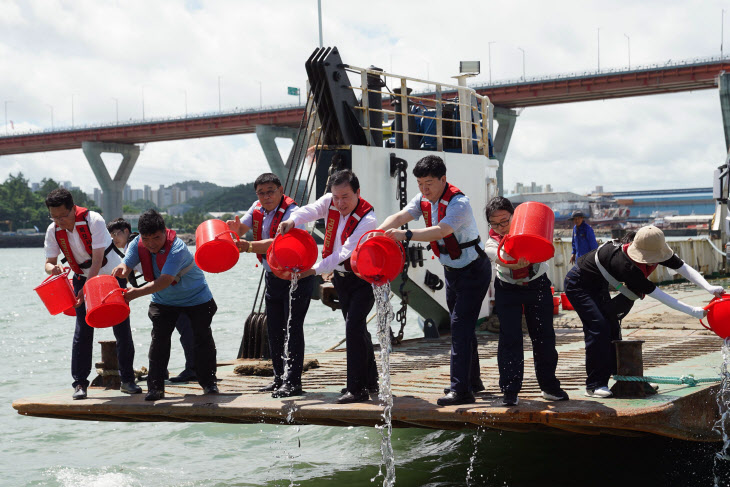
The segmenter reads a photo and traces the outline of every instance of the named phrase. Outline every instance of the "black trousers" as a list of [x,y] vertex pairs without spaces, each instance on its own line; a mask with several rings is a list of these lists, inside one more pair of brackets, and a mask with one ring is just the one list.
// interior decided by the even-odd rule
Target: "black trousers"
[[498,351],[498,363],[500,374],[500,389],[504,392],[518,393],[521,389],[524,373],[524,359],[522,325],[523,306],[526,319],[528,331],[532,344],[535,372],[541,391],[554,392],[560,390],[560,384],[555,375],[558,359],[555,342],[555,334],[553,324],[553,304],[550,279],[544,275],[525,285],[510,284],[498,279],[495,280],[495,304],[500,324]]
[[210,325],[217,310],[216,302],[212,299],[207,302],[196,306],[184,307],[169,306],[150,302],[148,314],[153,324],[151,335],[152,338],[149,351],[149,363],[148,386],[150,390],[164,390],[164,380],[170,356],[171,336],[180,315],[185,314],[189,318],[193,333],[194,343],[195,370],[199,384],[203,387],[211,386],[215,382],[216,364],[216,349]]
[[607,386],[611,375],[616,373],[616,359],[615,348],[612,341],[620,339],[620,324],[615,314],[611,309],[611,300],[607,284],[599,289],[591,289],[581,284],[580,269],[576,266],[567,273],[564,283],[567,296],[582,322],[584,333],[586,356],[586,388],[593,389]]
[[[86,324],[86,303],[76,308],[76,320],[75,331],[73,336],[71,369],[73,380],[72,388],[78,385],[89,386],[88,376],[91,370],[94,332],[94,328]],[[116,348],[120,374],[122,382],[134,382],[134,375],[133,364],[135,353],[129,317],[120,323],[112,327],[113,332],[117,343]],[[82,289],[87,279],[83,276],[75,276],[72,282],[75,295]],[[120,288],[126,288],[126,280],[117,278]]]
[[444,268],[444,273],[446,284],[446,292],[447,304],[450,314],[452,343],[450,368],[451,382],[451,390],[461,394],[472,390],[473,386],[478,383],[480,374],[477,348],[476,327],[482,304],[488,291],[491,280],[491,264],[489,258],[481,257],[461,269]]
[[367,316],[373,308],[375,301],[372,286],[349,271],[343,276],[335,272],[333,279],[333,283],[339,297],[346,328],[347,378],[347,387],[348,391],[355,393],[369,387],[375,387],[378,382],[377,372],[371,335],[367,329]]
[[[291,281],[278,278],[271,272],[266,272],[265,277],[266,286],[265,297],[268,335],[268,339],[275,377],[276,381],[286,382],[295,387],[300,387],[303,366],[305,345],[303,326],[306,314],[310,305],[312,293],[316,278],[312,276],[298,280],[297,287],[292,296],[291,309],[291,320],[289,309],[290,305],[289,298]],[[289,326],[288,357],[284,355],[287,332]],[[283,377],[286,369],[287,375]]]

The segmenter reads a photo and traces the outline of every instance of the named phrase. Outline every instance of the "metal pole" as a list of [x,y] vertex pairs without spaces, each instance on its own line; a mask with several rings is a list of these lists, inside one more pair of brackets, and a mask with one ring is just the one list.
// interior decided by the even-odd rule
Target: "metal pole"
[[142,90],[142,119],[144,122],[145,118],[145,107],[144,88],[145,88],[143,85]]
[[492,81],[491,62],[491,44],[496,43],[496,41],[489,41],[488,44],[488,57],[489,77],[489,82],[491,85]]
[[219,114],[221,111],[221,95],[220,82],[221,78],[222,77],[218,76],[218,91],[219,109]]
[[8,134],[8,126],[7,111],[7,107],[8,103],[11,103],[11,101],[4,101],[5,122],[5,129],[6,137]]
[[723,57],[724,39],[724,15],[725,11],[726,10],[722,9],[721,22],[721,58]]
[[523,80],[526,80],[525,67],[525,51],[523,48],[519,47],[518,48],[521,52],[522,50],[523,64]]
[[598,72],[600,72],[600,28],[597,28],[597,50],[598,68]]
[[260,86],[260,109],[262,109],[262,83],[263,82],[259,81],[258,82]]
[[74,100],[75,96],[73,93],[72,95],[71,113],[72,117],[72,129],[74,126]]
[[50,109],[51,115],[51,119],[52,131],[54,128],[54,110],[52,105],[48,104],[46,104]]
[[116,121],[117,125],[119,123],[118,116],[118,99],[114,97],[111,98],[115,101],[116,109]]
[[624,34],[624,35],[627,39],[628,49],[628,67],[630,70],[630,38],[628,35]]
[[323,46],[322,22],[322,20],[321,0],[318,0],[318,13],[319,35],[319,47],[322,48]]
[[184,94],[185,110],[185,116],[187,119],[188,114],[187,97],[187,91],[185,90],[183,90]]

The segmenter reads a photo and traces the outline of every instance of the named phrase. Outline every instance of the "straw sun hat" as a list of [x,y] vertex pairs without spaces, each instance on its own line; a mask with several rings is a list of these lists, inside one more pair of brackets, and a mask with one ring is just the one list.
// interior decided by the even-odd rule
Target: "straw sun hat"
[[674,251],[666,244],[664,235],[661,229],[651,225],[639,229],[627,251],[630,258],[639,263],[653,264],[663,262],[672,257]]

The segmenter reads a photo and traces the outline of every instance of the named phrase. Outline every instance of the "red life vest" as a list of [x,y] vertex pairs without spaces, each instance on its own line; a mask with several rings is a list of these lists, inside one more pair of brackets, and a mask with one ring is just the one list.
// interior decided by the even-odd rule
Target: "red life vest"
[[[283,195],[282,199],[273,217],[271,224],[268,238],[274,238],[279,225],[281,222],[285,213],[290,206],[297,203],[287,195]],[[252,227],[254,241],[262,240],[264,213],[260,202],[257,202],[252,213],[253,222]],[[264,255],[262,254],[256,254],[259,262],[263,261]]]
[[[75,229],[84,245],[86,251],[91,257],[92,253],[92,237],[88,222],[86,218],[89,210],[77,205],[75,217]],[[54,223],[55,227],[55,234],[56,240],[68,263],[73,272],[78,275],[83,275],[82,267],[76,261],[70,246],[67,231]],[[106,263],[106,257],[103,262]]]
[[[443,193],[440,198],[438,204],[437,218],[439,222],[445,217],[447,207],[449,203],[454,196],[464,194],[459,189],[449,183],[447,183]],[[453,233],[443,238],[446,250],[451,259],[458,259],[461,255],[462,251],[458,241]],[[432,225],[431,204],[427,199],[422,198],[420,204],[421,209],[428,228],[435,225]],[[440,249],[437,241],[432,241],[430,244],[431,249],[438,258],[440,255]]]
[[[138,239],[138,253],[145,280],[149,283],[155,280],[152,262],[152,253],[144,246],[141,235]],[[170,229],[166,229],[166,238],[164,246],[156,255],[156,260],[158,268],[161,272],[168,256],[172,245],[176,238],[176,232]],[[172,282],[172,285],[175,285],[179,279]]]
[[[326,258],[333,253],[334,243],[339,223],[340,213],[331,201],[327,219],[325,235],[322,252],[322,258]],[[346,240],[353,232],[363,217],[368,213],[373,210],[373,206],[361,197],[360,197],[357,205],[355,209],[350,215],[346,222],[345,227],[341,235],[341,243],[344,244]]]
[[[511,275],[513,279],[521,279],[529,277],[532,265],[531,265],[524,268],[511,270]],[[493,239],[499,244],[504,237],[492,229],[489,229],[489,236]],[[500,264],[497,262],[498,266]]]

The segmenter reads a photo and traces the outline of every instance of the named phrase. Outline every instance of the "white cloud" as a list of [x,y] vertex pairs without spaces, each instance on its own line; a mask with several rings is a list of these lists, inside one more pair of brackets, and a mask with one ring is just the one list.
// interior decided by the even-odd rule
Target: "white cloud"
[[[18,130],[27,127],[50,127],[52,106],[55,127],[71,125],[72,94],[75,125],[115,121],[117,98],[121,120],[142,118],[143,92],[145,118],[184,114],[186,95],[188,113],[218,111],[218,80],[220,76],[222,109],[293,103],[297,99],[286,95],[286,86],[305,87],[304,62],[318,42],[316,2],[233,0],[187,2],[169,1],[0,1],[0,103],[9,99],[8,116]],[[368,3],[323,1],[323,29],[325,44],[338,46],[345,62],[360,66],[374,65],[408,75],[449,81],[463,59],[482,60],[482,73],[475,81],[488,81],[490,66],[493,80],[521,77],[523,68],[521,48],[525,49],[525,71],[528,76],[596,70],[600,27],[600,68],[623,66],[629,61],[626,35],[630,36],[632,66],[719,54],[721,2],[597,2],[463,1],[446,4],[434,0],[393,2],[378,0]],[[717,90],[525,109],[518,119],[506,161],[505,184],[534,181],[562,190],[586,191],[597,185],[616,190],[667,187],[709,186],[712,168],[724,160],[725,149]],[[268,167],[255,135],[147,144],[129,180],[132,186],[168,184],[187,179],[200,179],[228,185],[249,182]],[[98,186],[80,150],[0,157],[1,173],[21,171],[34,182],[44,177],[73,181],[88,191]],[[491,47],[491,63],[487,56],[488,41],[497,41]]]

